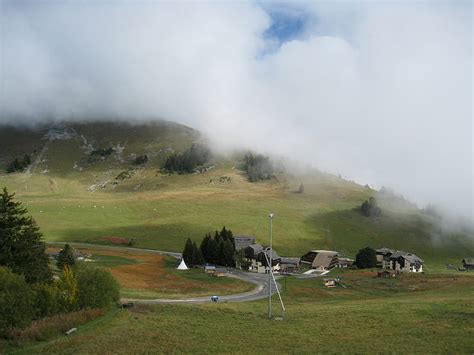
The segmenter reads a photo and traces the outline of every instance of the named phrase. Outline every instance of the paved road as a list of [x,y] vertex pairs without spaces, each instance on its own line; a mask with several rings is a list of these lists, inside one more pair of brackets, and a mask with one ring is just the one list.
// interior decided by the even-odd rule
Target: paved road
[[[256,288],[249,292],[230,295],[219,296],[219,302],[239,302],[252,301],[268,297],[268,275],[240,271],[240,270],[231,269],[225,276],[255,284]],[[77,247],[111,250],[125,250],[130,251],[155,253],[167,255],[180,259],[181,257],[181,253],[140,248],[122,247],[81,243],[69,242],[70,246]],[[209,296],[181,299],[150,299],[146,300],[142,299],[121,299],[121,302],[130,302],[146,304],[172,304],[195,303],[204,303],[211,302],[210,297],[213,295],[207,295]],[[67,242],[48,242],[48,244],[57,245],[63,245]],[[277,291],[272,281],[272,295]]]

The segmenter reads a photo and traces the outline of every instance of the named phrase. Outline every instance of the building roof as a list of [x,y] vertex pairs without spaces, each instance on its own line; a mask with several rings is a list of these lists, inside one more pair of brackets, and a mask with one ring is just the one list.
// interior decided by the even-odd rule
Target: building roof
[[376,253],[384,255],[391,253],[393,254],[394,252],[395,251],[389,248],[384,247],[382,248],[376,249]]
[[397,259],[401,257],[403,258],[411,263],[423,263],[423,260],[414,254],[405,252],[404,251],[400,251],[396,250],[390,257],[392,259]]
[[252,236],[235,236],[233,237],[235,245],[235,249],[238,250],[242,249],[253,244],[255,244],[256,240],[256,237]]
[[474,265],[474,258],[465,258],[461,261],[465,264],[470,265]]
[[334,264],[336,260],[338,253],[334,251],[330,251],[323,250],[319,251],[318,251],[312,263],[312,267],[315,268],[323,267],[324,269],[330,268],[331,264]]
[[281,257],[281,264],[298,264],[300,263],[300,259],[295,257]]
[[[271,252],[272,258],[272,260],[281,259],[281,258],[273,248]],[[270,256],[270,252],[269,248],[266,248],[266,249],[259,252],[259,254],[266,254],[268,258]]]

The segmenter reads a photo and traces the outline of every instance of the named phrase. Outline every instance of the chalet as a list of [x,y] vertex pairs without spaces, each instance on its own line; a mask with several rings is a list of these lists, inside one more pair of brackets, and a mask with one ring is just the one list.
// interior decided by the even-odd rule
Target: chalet
[[227,270],[226,268],[218,267],[215,269],[215,273],[214,276],[219,277],[225,276],[226,272],[227,274]]
[[247,247],[251,245],[255,245],[256,243],[256,237],[252,236],[235,236],[233,237],[235,245],[235,249],[238,251]]
[[341,268],[347,268],[353,265],[354,264],[354,260],[347,258],[337,257],[336,267]]
[[271,257],[269,248],[265,248],[265,249],[259,252],[257,256],[257,262],[262,263],[260,264],[266,268],[267,268],[268,264],[267,260],[271,260],[271,266],[273,271],[280,271],[281,257],[277,254],[275,250],[271,250]]
[[322,270],[329,270],[333,268],[337,265],[338,254],[336,251],[320,250],[311,250],[300,258],[301,262],[302,263],[310,265],[313,269]]
[[390,253],[384,256],[382,263],[382,269],[394,270],[398,272],[423,272],[423,260],[414,254],[408,253],[401,251],[395,251],[392,253]]
[[281,257],[280,271],[284,273],[292,273],[298,271],[300,266],[300,260],[299,258]]
[[469,271],[470,270],[474,270],[474,258],[466,258],[462,260],[463,268]]
[[[244,248],[244,252],[245,258],[249,266],[249,270],[260,273],[267,273],[266,266],[267,266],[266,255],[269,256],[269,251],[261,245],[257,244],[253,244]],[[272,266],[274,271],[280,270],[280,265],[281,259],[273,249],[272,254]]]
[[384,247],[376,250],[376,254],[377,264],[380,266],[382,266],[384,258],[385,257],[389,256],[394,253],[394,250],[387,248]]

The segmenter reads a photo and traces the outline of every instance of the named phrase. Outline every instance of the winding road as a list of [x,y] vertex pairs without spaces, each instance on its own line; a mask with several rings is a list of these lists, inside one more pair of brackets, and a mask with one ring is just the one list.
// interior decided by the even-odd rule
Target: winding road
[[[247,282],[257,285],[255,289],[251,291],[243,293],[229,295],[219,296],[219,302],[244,302],[262,299],[268,297],[268,275],[241,271],[234,269],[230,269],[225,276],[238,279]],[[149,249],[126,247],[120,247],[85,243],[67,242],[48,242],[49,245],[63,245],[67,243],[74,247],[96,249],[113,250],[154,253],[158,254],[167,255],[180,259],[181,253]],[[212,295],[207,296],[182,299],[135,299],[125,298],[121,299],[122,303],[130,302],[144,304],[176,304],[199,303],[206,303],[211,302],[210,298]],[[276,291],[276,286],[272,283],[271,291],[273,295]]]

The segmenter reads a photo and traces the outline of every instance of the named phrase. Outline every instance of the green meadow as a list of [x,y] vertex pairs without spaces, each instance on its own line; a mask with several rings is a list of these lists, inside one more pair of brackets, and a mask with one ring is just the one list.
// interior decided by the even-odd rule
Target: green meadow
[[[70,337],[59,336],[45,343],[35,344],[19,348],[9,346],[9,351],[22,353],[77,354],[104,353],[259,353],[460,353],[471,354],[474,348],[474,276],[466,274],[456,277],[433,275],[412,275],[394,279],[378,279],[373,273],[361,275],[356,272],[345,272],[341,276],[346,288],[339,287],[330,289],[323,287],[321,279],[303,280],[288,278],[283,296],[286,306],[286,312],[283,320],[267,320],[266,301],[247,303],[213,303],[198,305],[157,305],[139,306],[131,310],[112,310],[106,315],[79,329],[78,333]],[[280,316],[278,301],[274,298],[274,315]]]

